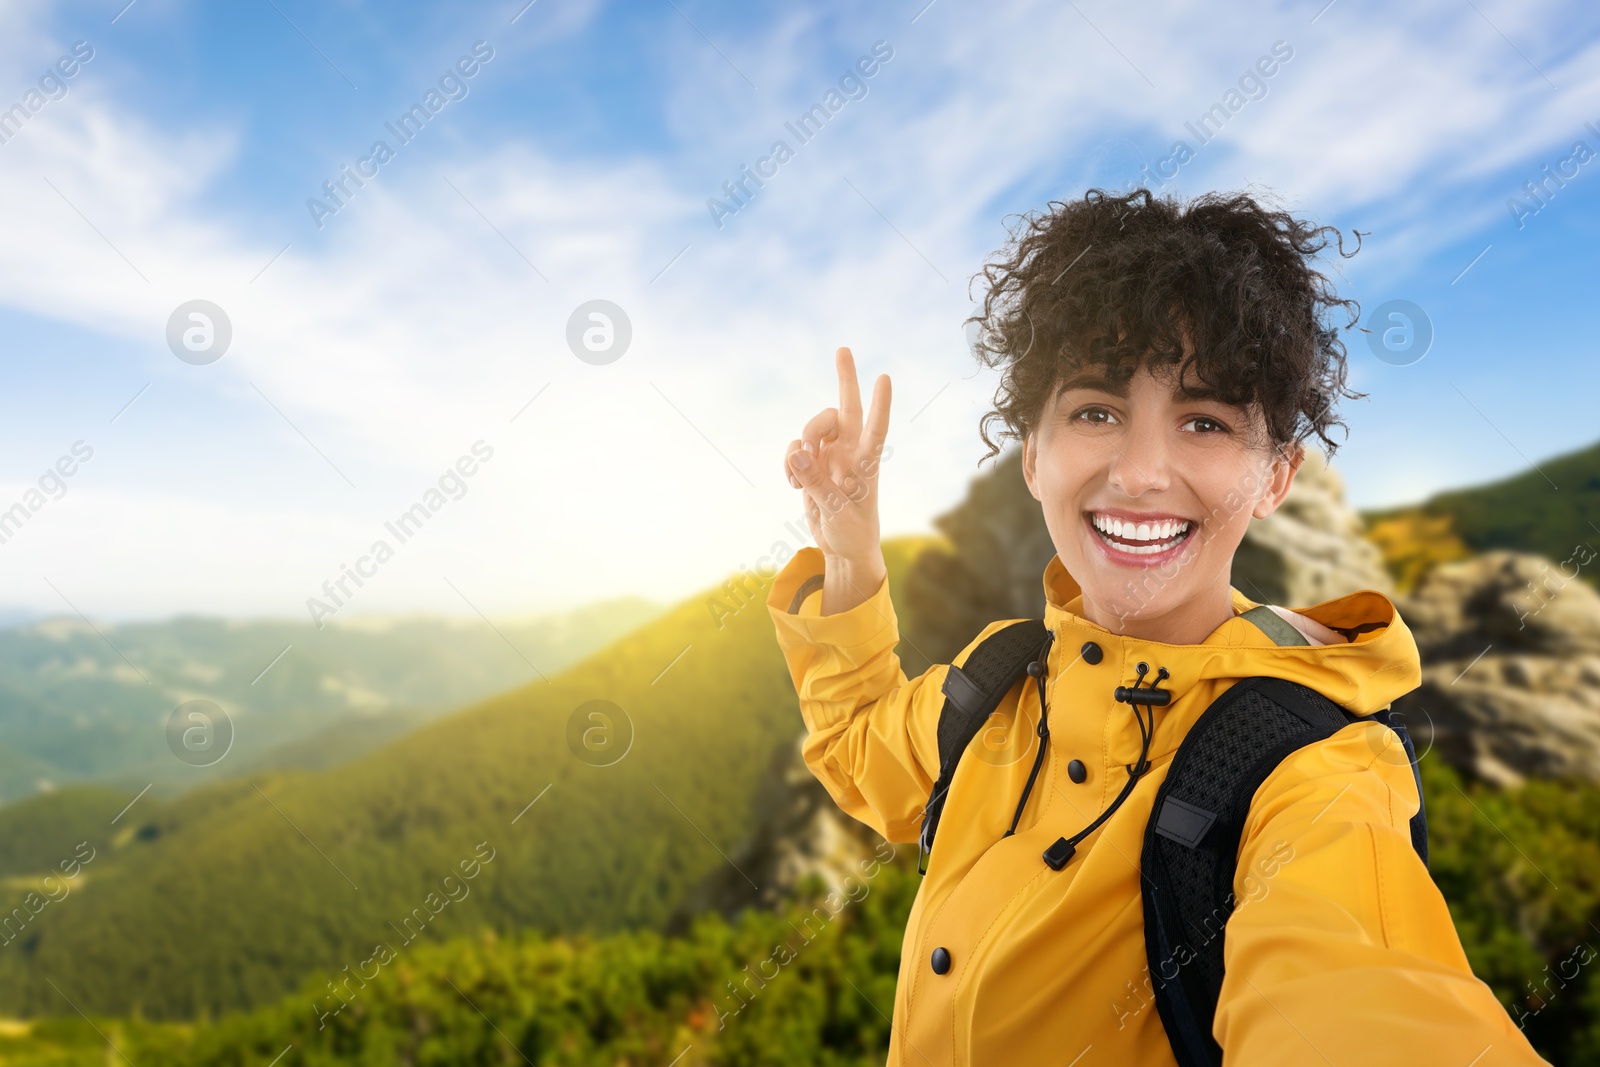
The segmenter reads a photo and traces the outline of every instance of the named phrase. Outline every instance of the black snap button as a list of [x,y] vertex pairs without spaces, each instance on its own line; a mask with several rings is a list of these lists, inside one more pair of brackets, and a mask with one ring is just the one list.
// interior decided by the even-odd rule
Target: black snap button
[[1067,766],[1067,772],[1072,782],[1080,784],[1086,780],[1086,768],[1082,761],[1077,759],[1072,759]]
[[932,954],[931,963],[934,973],[942,975],[949,971],[951,964],[951,958],[947,949],[941,946],[936,948]]
[[1103,654],[1099,645],[1092,641],[1088,641],[1083,644],[1080,651],[1081,656],[1084,661],[1092,665],[1098,664],[1102,660]]

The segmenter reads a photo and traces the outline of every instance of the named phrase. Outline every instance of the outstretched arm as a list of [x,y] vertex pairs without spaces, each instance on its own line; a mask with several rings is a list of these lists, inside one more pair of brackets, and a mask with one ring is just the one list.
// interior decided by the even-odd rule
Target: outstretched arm
[[1213,1031],[1228,1063],[1347,1063],[1373,1067],[1424,1063],[1479,1067],[1544,1064],[1485,983],[1473,975],[1442,895],[1410,842],[1409,821],[1420,805],[1412,770],[1385,725],[1369,720],[1352,725],[1287,757],[1258,790],[1242,836],[1234,888],[1239,905],[1225,926],[1225,973]]
[[891,388],[887,374],[876,381],[871,408],[864,421],[852,352],[842,347],[835,354],[840,404],[816,414],[785,453],[785,471],[791,486],[802,490],[806,519],[818,547],[803,549],[777,577],[767,600],[808,731],[802,750],[806,763],[842,809],[894,842],[916,839],[922,806],[937,775],[936,721],[941,702],[942,669],[934,668],[914,682],[906,679],[894,650],[899,638],[880,541],[877,500],[879,465],[888,428]]

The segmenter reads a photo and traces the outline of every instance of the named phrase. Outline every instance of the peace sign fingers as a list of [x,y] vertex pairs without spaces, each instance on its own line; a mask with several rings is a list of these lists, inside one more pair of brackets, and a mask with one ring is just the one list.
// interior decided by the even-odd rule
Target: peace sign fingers
[[825,409],[807,422],[800,437],[792,441],[785,455],[785,469],[790,485],[804,491],[808,519],[823,555],[869,576],[882,572],[877,499],[878,467],[888,429],[891,392],[889,376],[881,374],[875,382],[871,406],[865,426],[855,363],[850,349],[842,346],[834,353],[839,389],[839,407]]

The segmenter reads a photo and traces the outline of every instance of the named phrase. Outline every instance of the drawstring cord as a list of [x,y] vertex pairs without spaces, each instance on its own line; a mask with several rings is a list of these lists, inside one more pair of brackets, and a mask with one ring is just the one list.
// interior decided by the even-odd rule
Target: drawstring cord
[[[1124,765],[1129,777],[1117,796],[1096,819],[1070,838],[1060,838],[1043,853],[1044,861],[1054,870],[1061,870],[1074,854],[1078,843],[1108,819],[1129,796],[1137,782],[1150,768],[1148,756],[1154,733],[1154,706],[1169,704],[1172,693],[1157,687],[1170,674],[1166,667],[1160,667],[1149,688],[1144,687],[1144,678],[1149,669],[1148,663],[1137,663],[1137,679],[1134,687],[1117,686],[1113,699],[1132,705],[1141,737],[1141,750],[1136,764]],[[1037,732],[1040,739],[1040,746],[1009,829],[1004,836],[1013,836],[1042,764],[1049,735],[1045,680],[1045,664],[1050,643],[1048,639],[1039,658],[1027,666],[1028,673],[1037,683],[1041,710]],[[1142,703],[1148,713],[1148,719],[1138,710]]]
[[1027,672],[1037,683],[1041,711],[1037,731],[1040,740],[1038,751],[1010,827],[1003,836],[1009,837],[1014,834],[1029,795],[1041,768],[1049,736],[1048,723],[1048,711],[1044,678],[1048,653],[1054,638],[1054,631],[1049,631],[1044,646],[1037,659],[1028,665]]

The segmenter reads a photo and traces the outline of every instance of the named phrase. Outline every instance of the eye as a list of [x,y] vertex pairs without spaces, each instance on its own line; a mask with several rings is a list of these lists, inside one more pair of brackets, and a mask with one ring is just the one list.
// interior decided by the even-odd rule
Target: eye
[[1217,420],[1208,416],[1199,415],[1192,418],[1189,424],[1198,423],[1208,424],[1217,428],[1215,430],[1199,431],[1204,434],[1225,433],[1229,432],[1228,428],[1223,424]]
[[1111,417],[1111,412],[1106,408],[1099,406],[1089,406],[1078,410],[1070,416],[1068,421],[1079,421],[1091,425],[1106,425],[1109,423],[1092,421],[1082,416],[1104,415]]

